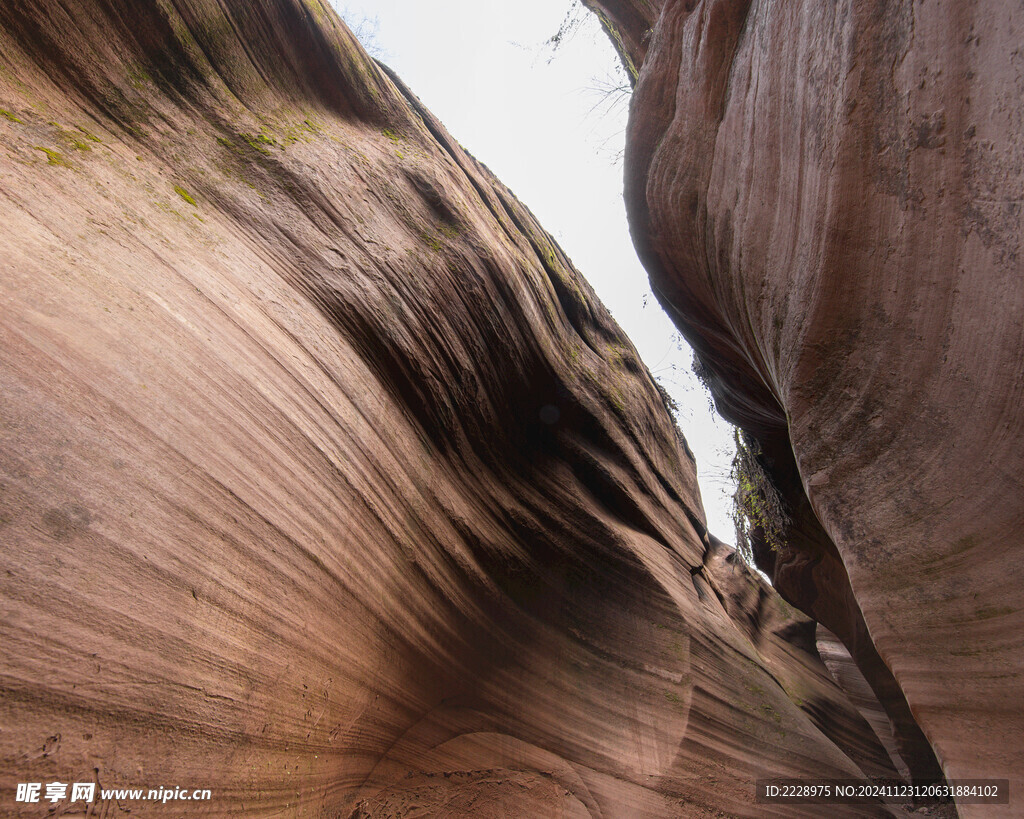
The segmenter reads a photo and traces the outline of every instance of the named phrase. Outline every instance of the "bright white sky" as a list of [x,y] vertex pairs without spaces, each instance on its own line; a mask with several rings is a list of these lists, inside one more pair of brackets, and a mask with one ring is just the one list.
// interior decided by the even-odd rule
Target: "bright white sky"
[[455,138],[511,188],[555,237],[633,341],[645,363],[680,405],[679,424],[697,458],[699,479],[710,530],[727,542],[734,542],[728,474],[733,451],[731,427],[709,409],[709,397],[691,372],[692,354],[654,298],[629,238],[622,196],[622,147],[629,99],[603,96],[601,86],[618,85],[617,58],[595,18],[588,14],[581,28],[555,51],[545,44],[560,28],[572,0],[430,0],[333,0],[335,7],[442,122]]

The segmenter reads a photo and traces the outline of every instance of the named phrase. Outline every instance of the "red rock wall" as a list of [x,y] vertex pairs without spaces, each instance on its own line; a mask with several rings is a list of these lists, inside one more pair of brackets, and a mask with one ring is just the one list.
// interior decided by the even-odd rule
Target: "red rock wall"
[[[791,806],[753,806],[753,781],[760,776],[858,776],[885,768],[885,753],[813,656],[785,648],[744,606],[782,606],[766,586],[726,605],[697,578],[710,558],[693,462],[635,351],[569,261],[516,198],[465,152],[405,89],[371,62],[324,4],[286,0],[131,2],[41,0],[0,5],[0,174],[0,510],[1,564],[0,783],[4,811],[40,812],[11,799],[16,782],[96,781],[103,787],[201,786],[214,792],[210,804],[102,804],[147,815],[336,816],[566,816],[795,815]],[[835,735],[791,698],[802,685],[840,714]]]
[[[1024,562],[1020,560],[1022,519],[1024,295],[1020,252],[1024,159],[1024,67],[1019,50],[1024,24],[1020,3],[875,1],[766,3],[753,0],[668,0],[664,3],[596,1],[590,4],[624,27],[620,43],[644,42],[627,140],[627,203],[634,239],[661,298],[698,351],[721,411],[759,439],[801,531],[781,554],[762,556],[782,592],[851,644],[869,635],[949,777],[1010,777],[1018,790],[1024,782],[1024,644]],[[986,815],[998,809],[961,807],[963,815]],[[808,542],[819,523],[826,537],[815,547]],[[862,612],[865,628],[837,622],[857,616]]]

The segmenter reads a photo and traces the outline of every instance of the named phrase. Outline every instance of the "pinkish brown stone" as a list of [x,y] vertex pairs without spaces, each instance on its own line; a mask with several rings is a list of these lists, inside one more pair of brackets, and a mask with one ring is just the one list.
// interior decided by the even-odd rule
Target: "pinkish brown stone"
[[[870,639],[885,669],[861,667],[893,717],[880,675],[890,673],[949,778],[1009,778],[1016,793],[1024,786],[1024,572],[1020,475],[1024,469],[1024,296],[1020,250],[1024,188],[1024,65],[1019,52],[1024,20],[1019,2],[752,2],[748,0],[591,0],[619,32],[618,42],[639,68],[627,138],[626,195],[633,236],[656,291],[697,351],[720,410],[759,440],[798,528],[782,555],[764,556],[781,593],[835,631],[861,663],[858,646]],[[960,805],[963,816],[1014,815],[1020,808]],[[928,769],[923,753],[910,771]]]

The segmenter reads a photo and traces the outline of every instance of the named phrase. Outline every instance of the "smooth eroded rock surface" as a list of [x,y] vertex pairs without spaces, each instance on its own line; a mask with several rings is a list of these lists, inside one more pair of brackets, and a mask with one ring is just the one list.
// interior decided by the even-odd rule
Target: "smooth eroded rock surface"
[[[843,639],[892,718],[912,773],[928,776],[929,756],[912,731],[916,719],[948,778],[1009,778],[1018,794],[1024,782],[1024,564],[1021,547],[1024,452],[1024,293],[1020,252],[1024,195],[1024,60],[1020,52],[1024,15],[1020,3],[887,0],[771,3],[752,0],[591,0],[618,31],[617,42],[639,68],[627,139],[625,195],[635,241],[660,297],[696,349],[720,410],[758,439],[795,523],[784,551],[761,555],[780,592]],[[1020,812],[1010,808],[960,806],[963,816]]]
[[[633,348],[558,247],[514,196],[467,154],[400,84],[366,56],[324,3],[287,0],[21,1],[0,5],[0,536],[1,540],[0,789],[7,800],[17,782],[98,782],[101,787],[209,787],[213,801],[188,804],[187,815],[294,816],[795,816],[800,809],[753,805],[753,780],[768,776],[860,776],[885,770],[886,754],[814,655],[808,620],[789,628],[781,600],[707,538],[692,458]],[[181,816],[182,804],[107,804],[94,809]],[[41,811],[6,800],[4,810]]]

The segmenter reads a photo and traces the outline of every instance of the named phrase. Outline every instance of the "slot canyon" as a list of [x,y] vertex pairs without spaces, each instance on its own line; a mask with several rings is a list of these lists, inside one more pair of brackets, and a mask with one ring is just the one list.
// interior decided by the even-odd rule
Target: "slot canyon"
[[[1024,6],[1011,0],[589,0],[632,82],[623,187],[631,236],[660,303],[689,342],[718,411],[741,431],[756,496],[779,508],[750,529],[755,569],[708,527],[691,450],[658,384],[584,277],[538,220],[415,96],[416,82],[370,57],[326,0],[5,0],[0,6],[0,758],[0,814],[16,816],[603,817],[1019,816],[1024,776],[1024,278],[1020,253],[1024,178]],[[931,782],[998,779],[1010,801],[869,800],[829,804],[756,800],[755,782],[778,779]],[[207,802],[101,799],[110,789],[178,785],[210,790]],[[24,783],[93,783],[95,800],[22,799]]]

